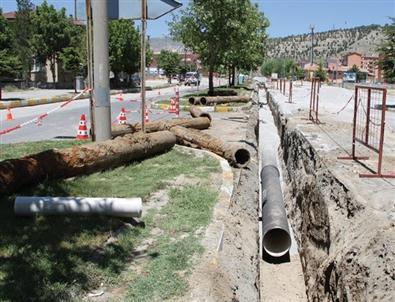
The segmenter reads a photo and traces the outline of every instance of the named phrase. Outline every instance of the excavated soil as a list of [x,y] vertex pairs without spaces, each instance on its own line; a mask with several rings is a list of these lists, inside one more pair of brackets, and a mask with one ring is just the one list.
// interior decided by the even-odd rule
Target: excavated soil
[[[329,115],[322,114],[323,125],[317,126],[306,121],[307,112],[302,108],[292,114],[284,114],[282,107],[283,99],[277,94],[269,102],[280,133],[282,148],[280,152],[283,160],[283,173],[286,182],[285,195],[286,205],[292,227],[299,247],[309,301],[395,301],[395,226],[394,219],[395,201],[394,197],[395,187],[394,181],[379,179],[360,179],[357,172],[366,172],[366,167],[353,161],[341,162],[336,157],[344,154],[351,146],[350,124],[337,121]],[[394,157],[390,154],[385,157],[385,169],[394,168]],[[387,147],[392,148],[392,138],[389,137]]]
[[217,235],[222,234],[217,251],[206,252],[197,266],[189,282],[192,290],[179,301],[260,301],[259,278],[258,215],[258,196],[259,190],[257,148],[255,129],[257,122],[257,106],[253,106],[250,112],[235,112],[218,114],[214,113],[212,127],[204,132],[220,138],[226,142],[243,145],[251,152],[251,160],[244,169],[232,168],[234,177],[233,184],[233,193],[229,204],[222,211],[214,212],[213,222],[207,229],[213,228],[219,217],[223,218],[222,230],[217,230]]

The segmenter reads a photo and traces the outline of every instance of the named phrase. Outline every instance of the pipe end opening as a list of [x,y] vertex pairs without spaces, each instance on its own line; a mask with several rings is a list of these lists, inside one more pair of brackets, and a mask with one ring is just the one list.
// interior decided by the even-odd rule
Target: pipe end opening
[[269,230],[265,235],[264,234],[262,245],[263,243],[263,247],[268,254],[274,257],[280,257],[284,255],[289,251],[291,244],[291,240],[290,236],[288,232],[282,229],[278,228]]
[[240,148],[242,149],[238,149],[235,154],[235,159],[238,165],[243,166],[247,165],[247,164],[250,160],[250,153],[248,150],[244,149]]
[[189,104],[194,105],[195,101],[195,98],[194,97],[190,97],[188,100]]
[[200,102],[202,105],[206,105],[207,103],[207,99],[204,97],[203,96],[200,100]]

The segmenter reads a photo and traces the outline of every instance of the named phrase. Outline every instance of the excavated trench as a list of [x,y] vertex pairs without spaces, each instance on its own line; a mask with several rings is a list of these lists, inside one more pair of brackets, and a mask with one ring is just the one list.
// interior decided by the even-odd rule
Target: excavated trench
[[[391,248],[394,243],[394,224],[385,219],[382,213],[372,213],[356,198],[351,190],[337,177],[330,170],[309,141],[291,120],[283,114],[278,104],[267,91],[266,98],[271,110],[280,137],[281,145],[279,153],[285,185],[283,189],[288,217],[297,242],[302,263],[308,301],[394,301],[394,292],[393,288],[395,279],[394,260],[394,252]],[[371,219],[375,219],[375,225],[370,223]]]

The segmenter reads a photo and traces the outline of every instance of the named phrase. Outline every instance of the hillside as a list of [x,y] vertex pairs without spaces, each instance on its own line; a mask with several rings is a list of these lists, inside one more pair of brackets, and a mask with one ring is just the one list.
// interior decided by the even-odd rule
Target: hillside
[[[314,36],[314,49],[315,61],[323,60],[329,57],[340,56],[347,52],[356,51],[368,55],[377,54],[376,49],[383,37],[382,31],[383,27],[379,25],[371,25],[367,26],[363,26],[347,29],[341,29],[315,33]],[[305,60],[309,60],[311,48],[311,34],[305,34],[301,35],[296,35],[280,38],[270,38],[267,44],[268,58],[292,58],[298,61]]]

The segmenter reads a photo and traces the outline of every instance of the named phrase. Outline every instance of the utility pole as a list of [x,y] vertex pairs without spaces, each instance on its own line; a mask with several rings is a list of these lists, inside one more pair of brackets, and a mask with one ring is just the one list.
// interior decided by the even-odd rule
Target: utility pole
[[314,26],[312,25],[310,25],[311,33],[311,65],[313,65],[314,57]]
[[142,128],[143,134],[145,131],[145,100],[146,96],[145,91],[145,76],[146,54],[145,37],[146,33],[146,23],[147,17],[146,15],[147,11],[146,0],[141,0],[141,67],[140,65],[141,71],[141,82],[140,86],[141,92],[141,99],[142,103],[141,108],[141,114]]
[[96,131],[95,132],[97,141],[101,141],[111,139],[111,106],[109,94],[109,57],[108,42],[109,40],[107,19],[107,1],[92,1],[93,37],[94,88],[94,95],[95,111],[94,109]]
[[[88,88],[93,89],[93,60],[92,47],[93,43],[92,38],[92,17],[91,0],[86,0],[85,4],[86,4],[87,27],[86,27],[87,61],[87,68],[88,72],[87,77],[87,82]],[[95,126],[94,109],[94,105],[92,91],[91,89],[89,92],[90,115],[91,135],[92,141],[96,141],[95,132]]]

